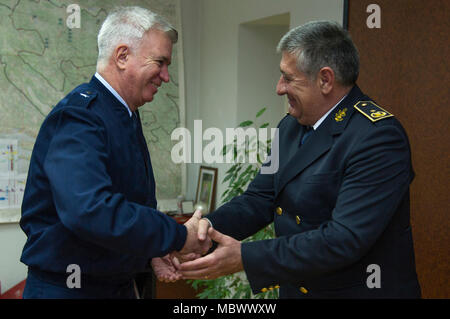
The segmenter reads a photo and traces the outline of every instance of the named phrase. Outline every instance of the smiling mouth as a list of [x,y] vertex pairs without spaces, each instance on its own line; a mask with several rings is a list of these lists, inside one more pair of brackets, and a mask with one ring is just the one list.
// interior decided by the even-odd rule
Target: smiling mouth
[[295,103],[295,101],[294,100],[288,99],[288,102],[291,107],[294,107]]
[[150,86],[153,88],[154,88],[155,91],[158,91],[159,86],[155,84],[151,83],[150,82]]

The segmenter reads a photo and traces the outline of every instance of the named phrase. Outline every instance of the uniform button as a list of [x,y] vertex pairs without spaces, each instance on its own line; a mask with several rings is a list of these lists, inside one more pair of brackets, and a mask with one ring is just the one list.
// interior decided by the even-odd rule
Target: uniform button
[[277,207],[276,212],[278,215],[282,215],[282,208],[281,207]]
[[296,223],[299,224],[300,224],[301,220],[299,216],[296,216]]
[[308,292],[308,290],[304,287],[300,287],[299,289],[303,294],[307,294]]
[[263,288],[262,287],[261,292],[263,292],[263,293],[268,291],[268,289],[267,288]]

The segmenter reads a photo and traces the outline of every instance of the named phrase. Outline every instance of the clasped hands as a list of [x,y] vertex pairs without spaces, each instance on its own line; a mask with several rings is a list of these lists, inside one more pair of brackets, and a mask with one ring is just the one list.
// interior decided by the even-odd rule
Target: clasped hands
[[[156,276],[160,281],[169,282],[173,282],[180,279],[214,279],[229,274],[243,270],[241,254],[241,243],[233,238],[223,234],[211,227],[208,220],[202,218],[201,211],[196,211],[192,217],[184,224],[187,229],[187,238],[184,246],[180,251],[171,253],[161,258],[153,258],[151,262],[153,270]],[[212,241],[214,241],[219,245],[212,253],[205,255],[212,246]]]

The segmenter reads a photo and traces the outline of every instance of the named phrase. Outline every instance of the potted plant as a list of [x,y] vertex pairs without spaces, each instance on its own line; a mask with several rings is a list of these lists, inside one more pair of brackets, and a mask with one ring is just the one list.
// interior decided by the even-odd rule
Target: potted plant
[[[264,149],[268,154],[270,142],[270,136],[265,144],[254,137],[250,140],[240,141],[246,145],[237,145],[237,139],[231,144],[223,146],[223,156],[233,150],[234,163],[227,171],[223,180],[228,186],[221,198],[221,203],[224,204],[233,198],[242,194],[245,190],[250,182],[257,174],[262,164],[262,160],[259,154],[259,150]],[[255,295],[252,292],[244,272],[240,272],[230,275],[221,277],[214,280],[188,280],[194,289],[200,291],[197,296],[202,299],[226,299],[230,298],[235,299],[242,298],[247,299],[251,298],[262,299],[273,299],[278,298],[278,290],[276,289]],[[274,238],[274,228],[272,223],[255,234],[242,241],[244,242]],[[236,160],[238,155],[237,149],[241,147],[245,150],[245,156],[248,157],[251,152],[257,151],[257,163],[242,163]],[[254,121],[247,120],[239,124],[239,127],[244,128],[254,125]],[[265,112],[266,108],[257,111],[256,120]],[[258,128],[267,128],[270,123],[264,123]]]

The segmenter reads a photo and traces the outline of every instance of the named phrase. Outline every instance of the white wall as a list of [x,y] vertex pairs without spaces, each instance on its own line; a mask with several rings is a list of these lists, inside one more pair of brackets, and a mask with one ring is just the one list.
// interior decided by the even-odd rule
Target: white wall
[[[235,127],[242,121],[251,118],[258,107],[274,105],[277,110],[268,110],[268,116],[272,119],[280,112],[279,119],[271,122],[276,124],[282,116],[283,98],[276,96],[275,87],[279,74],[279,58],[275,65],[259,65],[257,60],[252,61],[253,66],[242,65],[249,57],[242,53],[245,46],[251,50],[249,34],[254,33],[255,37],[263,35],[260,27],[248,23],[257,20],[289,13],[291,27],[297,26],[311,20],[332,20],[342,23],[343,11],[343,0],[181,0],[183,35],[183,48],[185,68],[186,98],[186,127],[193,133],[193,119],[203,119],[203,130],[209,127],[217,127],[225,131],[225,127]],[[196,189],[199,164],[189,164],[187,170],[187,198],[194,198]],[[203,165],[219,167],[218,201],[224,188],[221,183],[228,165],[224,164]],[[269,28],[267,44],[276,44],[277,33],[273,28]],[[273,59],[269,56],[274,54],[275,46],[271,51],[268,47],[261,54],[261,62]],[[265,101],[258,100],[258,89],[261,96],[268,97]],[[241,38],[246,35],[247,43]],[[257,45],[263,45],[261,41]]]
[[10,288],[14,286],[26,278],[27,274],[27,267],[19,261],[23,246],[26,240],[26,236],[19,227],[17,223],[14,224],[0,224],[0,272],[1,292],[3,293]]

